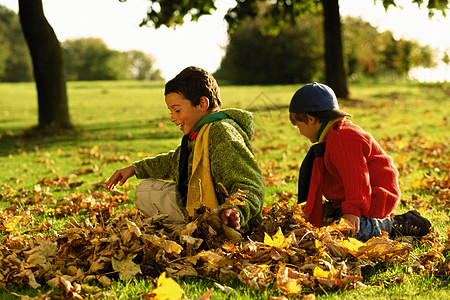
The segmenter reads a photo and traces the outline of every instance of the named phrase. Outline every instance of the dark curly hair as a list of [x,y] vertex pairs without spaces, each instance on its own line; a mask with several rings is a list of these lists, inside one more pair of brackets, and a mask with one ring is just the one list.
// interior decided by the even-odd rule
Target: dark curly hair
[[198,106],[200,103],[200,97],[205,96],[210,100],[208,109],[214,109],[220,107],[222,103],[220,96],[220,89],[214,77],[206,71],[198,67],[190,66],[181,71],[178,75],[166,83],[164,95],[171,93],[175,93],[182,94],[186,99],[190,100],[193,106]]

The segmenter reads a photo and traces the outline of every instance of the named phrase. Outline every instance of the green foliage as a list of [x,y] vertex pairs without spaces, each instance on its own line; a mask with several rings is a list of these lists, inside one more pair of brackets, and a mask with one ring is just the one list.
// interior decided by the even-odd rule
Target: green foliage
[[[264,32],[267,28],[261,18],[243,21],[240,27],[230,33],[230,40],[220,67],[215,75],[236,84],[281,84],[312,81],[322,81],[324,65],[323,56],[323,36],[321,28],[321,17],[317,14],[309,14],[297,18],[297,24],[280,27],[276,32]],[[394,39],[392,32],[388,31],[380,33],[376,28],[359,18],[346,17],[343,22],[343,28],[345,52],[349,67],[349,74],[353,79],[368,78],[379,78],[389,76],[405,77],[412,68],[417,66],[428,67],[433,66],[433,50],[428,46],[421,46],[417,42],[400,39]]]
[[128,72],[126,75],[126,79],[147,80],[159,80],[163,79],[160,70],[154,70],[153,65],[154,67],[154,59],[149,55],[141,51],[137,50],[131,50],[122,53],[122,55],[128,62]]
[[229,25],[230,33],[237,29],[242,25],[242,22],[249,18],[253,19],[258,16],[266,21],[266,25],[270,27],[281,27],[295,24],[298,17],[307,13],[315,12],[320,2],[319,0],[287,1],[283,0],[269,1],[243,0],[245,1],[237,1],[237,5],[233,8],[230,9],[225,17]]
[[[151,23],[157,28],[163,25],[170,27],[183,24],[185,20],[185,16],[189,16],[192,21],[197,21],[202,16],[211,14],[212,10],[216,10],[215,0],[196,0],[192,1],[178,0],[150,0],[150,5],[147,11],[147,16],[142,21],[140,25],[141,26]],[[127,0],[118,0],[124,2]]]
[[[343,47],[340,45],[341,37],[341,32],[332,29],[339,28],[339,11],[338,0],[334,2],[325,2],[318,0],[289,1],[283,0],[269,1],[265,0],[237,0],[235,6],[229,10],[225,17],[228,23],[230,34],[238,29],[248,18],[254,19],[258,16],[265,20],[264,31],[276,31],[287,24],[291,24],[295,22],[297,17],[307,12],[311,12],[316,11],[319,3],[335,3],[331,7],[332,14],[325,14],[324,30],[329,36],[325,41],[339,41],[338,48]],[[214,0],[205,0],[187,1],[179,0],[175,1],[169,0],[151,0],[151,4],[147,14],[147,18],[143,20],[142,25],[149,23],[153,23],[157,28],[163,25],[170,26],[175,26],[179,24],[183,24],[185,16],[190,16],[193,21],[202,15],[207,14],[216,9]],[[346,68],[341,49],[330,49],[335,46],[327,46],[325,58],[327,68],[325,68],[325,77],[328,84],[335,89],[337,95],[346,98],[348,94],[346,75]],[[437,9],[441,11],[445,17],[445,10],[448,9],[448,0],[429,0],[427,6],[431,17]],[[383,0],[383,4],[386,9],[391,5],[396,6],[396,0]],[[411,0],[420,6],[425,1],[421,0]],[[403,64],[401,69],[404,70],[408,65]],[[335,19],[330,17],[335,15]]]
[[[230,30],[235,30],[242,24],[240,23],[248,18],[254,18],[260,14],[262,5],[264,8],[263,17],[276,26],[283,26],[287,23],[293,23],[297,17],[303,14],[316,11],[318,6],[323,1],[317,0],[309,0],[293,1],[279,0],[273,1],[259,0],[241,0],[236,2],[236,6],[230,9],[225,17],[225,18],[230,26]],[[426,8],[428,9],[430,17],[434,15],[436,11],[441,11],[445,17],[448,8],[449,0],[431,0],[427,1],[421,0],[412,0],[412,2],[417,4],[419,7],[426,3]],[[398,0],[381,0],[386,10],[391,6],[397,6]]]
[[447,66],[450,62],[450,58],[448,54],[449,53],[445,53],[443,57],[442,58],[442,62],[444,62]]
[[433,67],[433,50],[428,46],[421,46],[417,42],[402,39],[396,40],[393,36],[392,32],[386,31],[381,33],[374,27],[367,22],[359,18],[346,17],[343,22],[343,30],[345,51],[347,58],[349,69],[349,73],[352,78],[361,78],[365,77],[378,78],[390,74],[395,74],[398,76],[406,76],[411,69],[418,66],[429,67]]
[[[109,80],[121,78],[120,70],[123,69],[117,56],[117,52],[109,49],[102,39],[98,38],[78,38],[80,39],[66,40],[62,45],[64,52],[67,80]],[[119,61],[119,68],[115,68],[115,67]]]
[[153,70],[154,59],[149,55],[137,50],[132,50],[124,52],[120,52],[109,48],[101,38],[79,38],[78,39],[66,40],[62,45],[64,53],[67,79],[75,81],[82,80],[117,80],[126,79],[149,80],[157,80],[161,79],[161,74],[160,70]]
[[25,40],[23,36],[19,18],[15,12],[1,5],[0,6],[0,81],[6,82],[30,81],[33,79],[32,70],[32,65],[31,60]]
[[[433,17],[436,11],[438,11],[442,12],[443,16],[446,16],[446,10],[448,10],[449,0],[430,0],[426,1],[422,0],[412,0],[412,4],[413,3],[417,4],[420,8],[425,2],[427,10],[428,8],[429,16]],[[382,0],[383,5],[386,10],[391,6],[397,6],[396,1],[394,0]]]
[[379,48],[378,50],[379,44],[377,41],[379,38],[379,34],[376,28],[359,18],[350,18],[352,17],[344,19],[343,31],[345,51],[347,55],[347,59],[349,70],[349,74],[359,74],[369,76],[371,76],[376,73],[376,68],[378,68],[378,63],[380,59]]
[[241,27],[230,34],[230,40],[220,67],[216,74],[217,78],[227,79],[236,84],[285,84],[315,80],[320,80],[323,67],[323,49],[322,45],[323,39],[320,29],[320,18],[312,14],[299,19],[298,25],[283,26],[276,34],[263,34],[263,25],[261,19],[243,21]]

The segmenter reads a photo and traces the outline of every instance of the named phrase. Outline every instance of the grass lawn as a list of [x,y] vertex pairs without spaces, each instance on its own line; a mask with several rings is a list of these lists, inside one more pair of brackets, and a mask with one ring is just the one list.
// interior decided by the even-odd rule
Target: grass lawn
[[[163,96],[164,83],[122,81],[118,82],[68,82],[70,113],[76,130],[64,135],[54,136],[28,136],[26,130],[37,124],[37,101],[34,83],[0,83],[0,163],[2,170],[0,177],[0,236],[2,240],[0,255],[2,260],[6,259],[5,241],[14,236],[25,239],[35,235],[43,236],[66,229],[65,225],[72,219],[81,222],[89,217],[89,211],[65,204],[78,197],[87,198],[95,192],[107,194],[98,188],[116,169],[128,166],[133,161],[173,149],[179,144],[182,136],[178,128],[172,124]],[[450,84],[385,83],[375,84],[351,84],[351,100],[340,101],[340,108],[354,115],[351,120],[373,135],[393,158],[400,172],[401,202],[395,213],[401,213],[414,208],[433,222],[435,237],[422,243],[414,243],[409,259],[399,264],[391,263],[380,264],[363,270],[365,287],[351,290],[327,289],[322,288],[302,290],[297,297],[313,294],[320,299],[448,299],[450,291],[450,267],[445,275],[435,270],[440,266],[450,264],[449,246],[447,234],[450,204],[450,116]],[[274,204],[281,196],[297,192],[298,167],[311,144],[289,123],[288,106],[291,96],[300,86],[221,86],[222,107],[238,107],[254,112],[256,133],[253,143],[255,152],[267,181],[266,206]],[[237,280],[222,283],[233,288],[233,292],[223,293],[213,284],[217,281],[212,278],[191,278],[177,279],[187,299],[196,299],[214,286],[212,299],[267,299],[271,296],[281,297],[282,293],[276,290],[259,291],[246,287]],[[154,285],[144,278],[114,281],[111,286],[100,288],[118,299],[130,299],[144,292],[150,292]],[[140,181],[132,177],[121,190],[122,202],[118,203],[115,212],[133,209],[134,189]],[[440,248],[441,253],[421,272],[414,271],[411,265],[421,254]],[[28,288],[12,291],[16,293],[36,297],[38,291]],[[4,269],[0,274],[0,287],[12,280]],[[18,299],[18,297],[0,289],[0,299]],[[27,206],[32,208],[30,217],[21,215]],[[21,216],[14,223],[11,216]],[[44,284],[43,293],[50,288]]]

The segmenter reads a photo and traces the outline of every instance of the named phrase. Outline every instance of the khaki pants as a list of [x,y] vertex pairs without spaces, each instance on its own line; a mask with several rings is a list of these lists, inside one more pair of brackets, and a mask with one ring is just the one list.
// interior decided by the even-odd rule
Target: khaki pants
[[183,223],[185,222],[183,214],[177,204],[175,183],[166,182],[154,179],[146,179],[140,183],[136,189],[135,196],[135,205],[142,213],[148,216],[152,216],[158,213],[168,215],[168,221],[176,223]]

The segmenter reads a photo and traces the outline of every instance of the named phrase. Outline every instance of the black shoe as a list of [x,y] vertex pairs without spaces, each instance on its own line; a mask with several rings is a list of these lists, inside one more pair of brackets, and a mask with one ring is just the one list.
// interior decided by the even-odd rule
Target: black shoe
[[427,235],[430,231],[431,223],[425,218],[421,216],[419,212],[414,210],[408,212],[401,215],[398,215],[393,218],[393,227],[392,236],[412,236],[421,237]]

